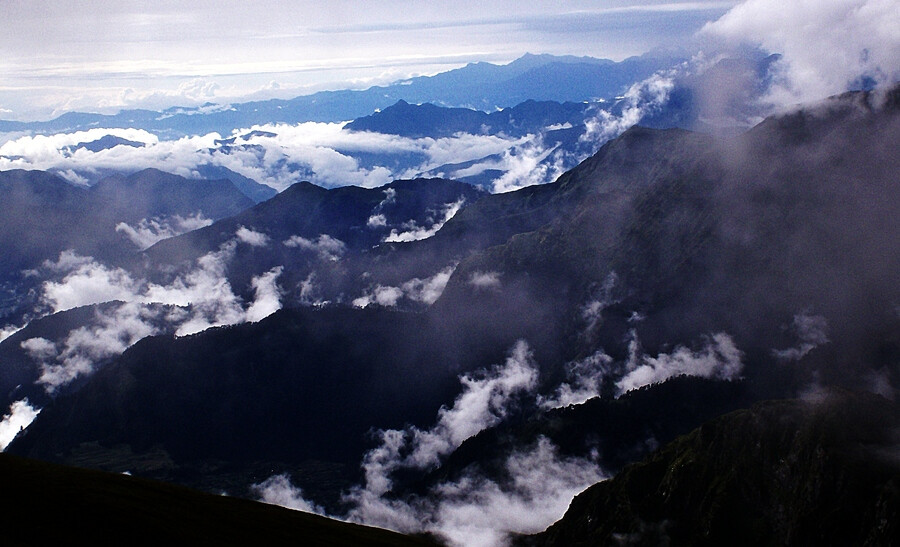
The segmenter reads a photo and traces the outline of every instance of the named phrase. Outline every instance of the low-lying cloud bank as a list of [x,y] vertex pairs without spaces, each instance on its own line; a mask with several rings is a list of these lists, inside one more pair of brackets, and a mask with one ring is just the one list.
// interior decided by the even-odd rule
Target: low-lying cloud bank
[[[344,130],[342,123],[307,122],[294,125],[272,124],[237,129],[225,139],[218,132],[166,141],[144,130],[103,129],[51,135],[21,136],[0,145],[0,170],[21,168],[54,171],[75,183],[84,184],[109,172],[129,173],[152,167],[190,178],[201,178],[199,168],[208,164],[226,168],[281,191],[301,177],[325,187],[352,185],[377,187],[396,179],[411,178],[449,164],[468,162],[533,146],[541,137],[536,135],[516,139],[503,136],[462,134],[443,138],[407,138],[394,135]],[[121,145],[95,152],[84,148],[72,149],[76,144],[97,140],[106,135],[116,136],[141,145]]]
[[[611,113],[612,103],[597,102],[583,125],[571,129],[582,130],[581,139],[564,146],[549,128],[523,137],[461,133],[448,137],[409,138],[396,135],[346,130],[343,123],[268,124],[236,129],[228,136],[212,133],[165,141],[147,131],[132,129],[99,129],[50,135],[20,136],[0,144],[0,170],[20,168],[53,171],[75,184],[86,185],[112,172],[130,173],[146,168],[158,168],[189,178],[201,178],[200,171],[208,165],[223,167],[281,191],[302,178],[325,187],[352,185],[375,188],[393,180],[429,176],[452,178],[479,177],[480,183],[493,192],[505,192],[535,184],[551,182],[593,153],[602,143],[630,127],[663,101],[672,80],[660,76],[636,85],[625,94],[625,105],[620,114]],[[157,233],[165,233],[167,227],[154,225],[152,219],[144,225],[120,228],[137,244],[145,247]],[[76,145],[99,140],[109,134],[130,143],[93,151]],[[425,237],[414,229],[393,234],[391,241],[407,241]],[[370,220],[375,227],[380,220],[376,211]]]
[[[625,363],[616,363],[601,350],[581,361],[570,364],[567,380],[548,395],[539,394],[539,368],[526,341],[516,342],[503,364],[460,377],[462,389],[452,406],[439,409],[434,425],[427,429],[412,427],[378,431],[379,445],[366,454],[363,461],[364,483],[348,490],[342,500],[352,508],[340,518],[408,533],[431,532],[459,546],[489,546],[504,545],[510,533],[536,533],[561,518],[575,494],[607,477],[593,453],[579,457],[563,456],[551,441],[541,436],[529,446],[518,447],[499,462],[499,472],[490,476],[470,467],[452,480],[433,485],[425,495],[408,495],[395,491],[395,476],[401,472],[425,473],[439,467],[463,443],[480,432],[498,425],[518,408],[555,408],[580,403],[598,395],[603,382],[614,382],[621,393],[683,374],[727,380],[739,378],[742,355],[727,334],[711,335],[697,351],[679,345],[672,353],[649,356],[642,353],[636,334],[631,334],[630,356]],[[322,512],[281,474],[255,487],[262,501],[315,512]]]

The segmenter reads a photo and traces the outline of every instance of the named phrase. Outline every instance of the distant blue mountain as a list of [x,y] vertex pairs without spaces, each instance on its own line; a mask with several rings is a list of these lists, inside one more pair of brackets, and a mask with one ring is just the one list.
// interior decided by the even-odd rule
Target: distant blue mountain
[[88,142],[82,142],[66,148],[71,154],[80,149],[85,149],[91,152],[99,152],[103,150],[107,150],[121,145],[133,147],[143,147],[144,143],[129,140],[112,135],[106,135],[96,140]]
[[428,136],[435,138],[449,136],[461,132],[473,134],[505,134],[509,136],[519,136],[547,131],[549,128],[582,125],[592,107],[584,103],[527,100],[515,106],[488,113],[483,111],[464,108],[446,108],[427,103],[419,105],[412,105],[401,99],[395,104],[371,115],[356,119],[344,127],[351,130],[369,131],[415,138]]
[[71,112],[49,121],[41,122],[0,121],[0,131],[64,132],[98,127],[146,129],[165,139],[216,131],[228,136],[233,129],[268,123],[297,123],[307,121],[334,122],[350,120],[371,114],[402,100],[412,103],[434,103],[442,106],[471,108],[487,111],[513,106],[527,100],[566,102],[581,102],[596,98],[608,98],[620,94],[631,84],[649,76],[658,70],[670,67],[683,60],[670,55],[646,55],[617,62],[596,58],[528,54],[507,65],[497,65],[481,62],[429,77],[418,77],[388,85],[361,90],[325,91],[288,100],[268,100],[229,105],[208,104],[198,107],[174,107],[161,112],[146,110],[124,110],[114,115]]

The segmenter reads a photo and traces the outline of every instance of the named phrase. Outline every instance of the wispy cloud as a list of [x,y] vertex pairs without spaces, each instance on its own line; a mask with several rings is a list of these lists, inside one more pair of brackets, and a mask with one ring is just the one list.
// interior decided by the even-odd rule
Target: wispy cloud
[[93,325],[83,326],[73,330],[58,344],[43,338],[33,338],[22,342],[22,346],[33,360],[40,363],[41,373],[36,383],[44,386],[48,393],[52,394],[78,377],[93,373],[98,364],[120,354],[139,340],[159,332],[153,323],[164,313],[162,310],[145,307],[137,303],[125,303],[107,315],[98,312]]
[[817,347],[829,342],[827,334],[828,328],[827,321],[824,316],[818,315],[811,315],[806,312],[802,312],[795,315],[793,319],[792,327],[793,333],[797,336],[798,342],[796,346],[782,350],[773,350],[773,354],[780,359],[785,360],[800,360]]
[[161,217],[149,219],[143,219],[133,226],[121,221],[115,227],[116,231],[122,233],[141,250],[146,249],[158,242],[178,235],[204,227],[212,224],[212,219],[205,218],[200,212],[186,217],[178,215],[171,217]]
[[312,502],[304,498],[303,493],[301,489],[292,485],[289,477],[285,474],[273,476],[260,483],[251,485],[251,490],[257,495],[259,500],[263,502],[301,511],[319,514],[324,514],[324,509]]
[[484,272],[476,271],[471,274],[468,280],[468,284],[478,289],[485,290],[489,289],[494,290],[501,288],[501,272],[491,271]]
[[346,244],[342,241],[327,234],[320,234],[318,238],[313,240],[297,235],[292,236],[281,243],[286,247],[299,249],[316,253],[321,259],[331,261],[336,261],[340,259],[346,251]]
[[517,396],[533,393],[537,386],[537,368],[527,344],[521,340],[514,347],[505,363],[480,374],[462,377],[463,389],[451,408],[440,409],[436,424],[430,429],[389,430],[381,432],[381,444],[367,454],[363,465],[366,478],[366,485],[352,489],[344,500],[354,505],[348,516],[350,520],[411,532],[429,531],[440,535],[455,545],[501,545],[509,532],[538,532],[560,517],[573,496],[587,486],[605,478],[596,463],[587,459],[561,457],[552,443],[541,436],[533,446],[510,453],[502,465],[504,476],[490,479],[470,470],[453,482],[443,482],[433,487],[427,496],[398,499],[391,498],[392,474],[402,468],[427,469],[435,466],[466,439],[500,422],[515,403]]
[[425,279],[417,278],[410,279],[397,287],[393,286],[377,285],[369,289],[361,296],[354,299],[351,304],[356,307],[364,308],[374,303],[384,306],[391,307],[398,305],[403,297],[415,302],[431,306],[441,296],[456,266],[453,264]]
[[417,241],[429,238],[435,235],[443,226],[448,221],[455,216],[457,212],[461,209],[465,201],[464,197],[456,202],[444,204],[440,218],[429,217],[427,226],[418,226],[415,221],[410,221],[404,225],[405,231],[399,233],[397,229],[392,229],[390,234],[385,238],[384,242],[404,242]]
[[248,245],[255,247],[265,247],[269,242],[269,237],[264,233],[242,226],[240,226],[236,232],[235,235],[239,241]]
[[0,451],[4,451],[7,447],[21,430],[28,427],[42,410],[32,407],[27,399],[23,399],[12,403],[8,413],[3,415],[2,420],[0,420]]
[[674,376],[685,375],[724,380],[738,379],[743,369],[743,354],[736,346],[730,336],[724,333],[718,333],[709,337],[701,349],[694,351],[684,346],[678,346],[670,353],[661,353],[655,357],[639,354],[633,350],[631,357],[626,365],[626,374],[615,383],[620,394],[648,385],[661,382]]
[[[500,462],[501,474],[490,478],[470,468],[452,481],[442,481],[431,488],[426,496],[391,497],[394,473],[402,469],[426,470],[434,467],[468,438],[500,422],[517,403],[519,397],[533,394],[537,386],[537,368],[527,344],[521,340],[511,350],[504,364],[460,378],[464,388],[451,407],[440,409],[435,425],[428,429],[385,430],[380,432],[381,443],[365,455],[363,464],[365,483],[348,491],[343,500],[352,506],[345,519],[407,532],[431,532],[447,540],[453,546],[496,546],[504,544],[510,532],[532,533],[542,530],[563,515],[574,494],[607,477],[591,458],[563,457],[549,439],[538,437],[533,444],[514,450]],[[303,510],[322,513],[322,509],[304,498],[302,490],[292,485],[286,475],[277,475],[254,487],[261,500]]]
[[746,0],[715,21],[707,24],[703,30],[704,36],[718,38],[732,46],[746,44],[761,47],[770,52],[784,54],[778,65],[778,76],[768,93],[767,100],[781,106],[817,100],[845,91],[867,79],[874,83],[890,83],[900,79],[900,4],[893,0],[806,0],[791,2],[780,2],[776,0]]
[[583,403],[592,398],[600,396],[602,385],[605,379],[610,378],[614,360],[601,349],[599,349],[589,356],[581,360],[568,363],[566,367],[566,381],[556,388],[552,395],[544,397],[539,397],[538,402],[541,407],[548,409],[559,408]]
[[[62,252],[58,260],[44,263],[42,273],[56,278],[42,283],[42,300],[50,312],[57,312],[80,306],[116,301],[124,302],[102,312],[98,309],[92,322],[69,332],[57,340],[31,338],[22,342],[21,346],[42,371],[38,382],[51,394],[76,378],[93,373],[97,366],[120,354],[142,338],[163,332],[173,332],[178,335],[193,334],[214,326],[230,325],[247,321],[258,321],[280,309],[283,291],[277,282],[284,268],[276,267],[251,279],[250,286],[254,293],[253,301],[246,305],[234,292],[226,276],[228,266],[241,239],[237,234],[218,249],[199,258],[193,268],[174,276],[166,285],[135,278],[124,270],[107,266],[89,257],[82,257],[71,251]],[[260,244],[261,234],[248,230],[244,237],[254,244]]]

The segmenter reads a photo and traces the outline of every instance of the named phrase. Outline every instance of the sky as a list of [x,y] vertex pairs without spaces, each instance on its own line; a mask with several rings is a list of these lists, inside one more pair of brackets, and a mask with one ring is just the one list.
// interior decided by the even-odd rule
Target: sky
[[461,0],[453,3],[400,0],[263,1],[201,0],[193,2],[116,0],[5,0],[0,5],[0,119],[31,121],[53,117],[68,111],[115,112],[122,108],[183,106],[296,96],[326,89],[365,88],[417,75],[437,73],[478,61],[506,63],[526,53],[585,55],[619,60],[657,48],[687,47],[706,23],[718,19],[740,2],[715,0],[574,0],[543,2]]

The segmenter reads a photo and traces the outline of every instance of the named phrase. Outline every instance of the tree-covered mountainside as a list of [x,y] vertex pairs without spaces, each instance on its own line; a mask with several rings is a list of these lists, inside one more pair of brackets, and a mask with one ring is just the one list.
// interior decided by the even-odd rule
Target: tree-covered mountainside
[[896,404],[874,395],[837,392],[813,394],[809,400],[770,401],[722,416],[685,435],[639,463],[627,467],[615,478],[596,485],[576,497],[564,518],[540,535],[519,539],[518,545],[602,545],[620,543],[631,545],[894,545],[900,537],[897,516],[900,506],[900,463],[897,458],[900,411]]

